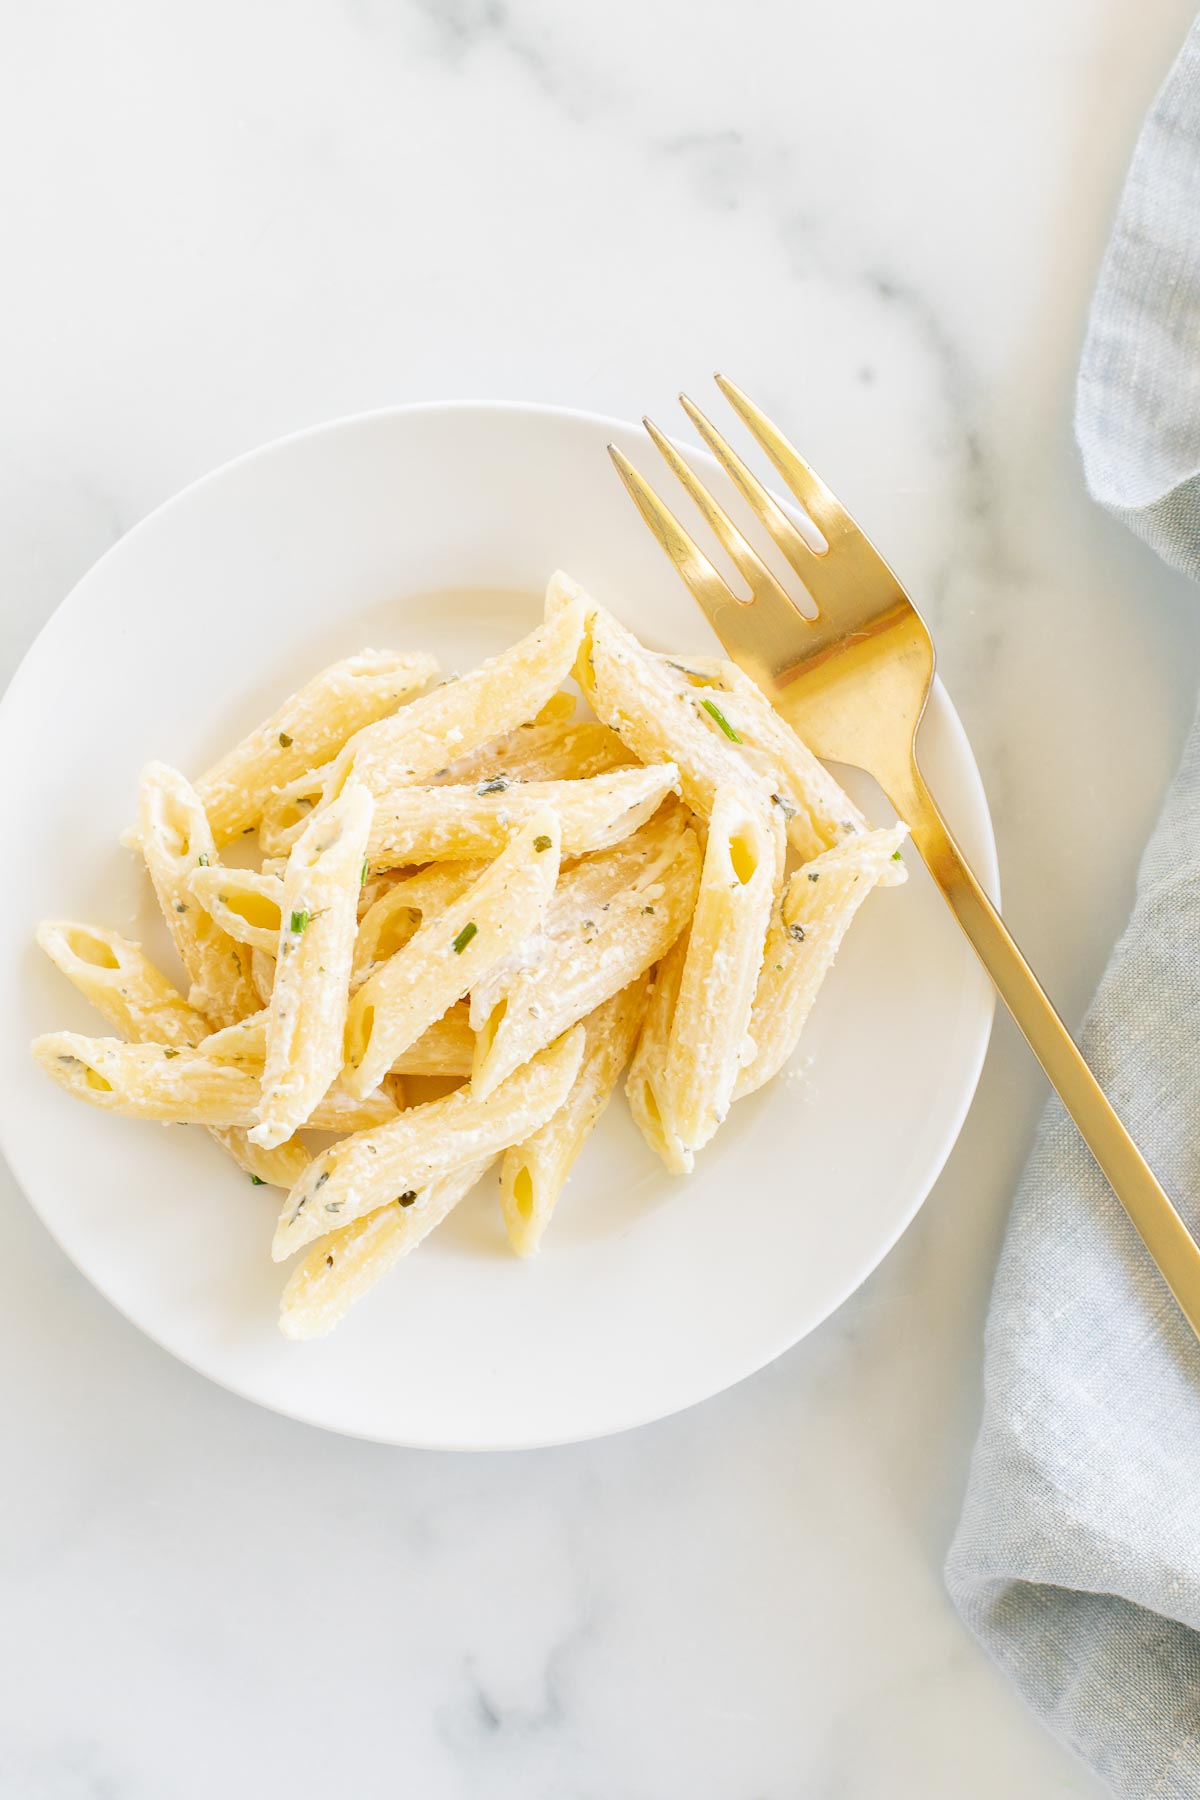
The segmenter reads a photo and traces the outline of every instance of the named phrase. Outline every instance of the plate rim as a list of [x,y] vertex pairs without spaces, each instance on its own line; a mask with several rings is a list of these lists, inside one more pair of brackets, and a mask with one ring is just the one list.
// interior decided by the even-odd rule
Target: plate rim
[[[765,1369],[823,1325],[880,1268],[923,1207],[958,1142],[979,1085],[995,1019],[997,993],[989,983],[974,1032],[959,1101],[939,1147],[914,1184],[914,1197],[867,1267],[846,1280],[821,1313],[797,1335],[786,1333],[765,1355],[700,1396],[663,1411],[657,1407],[600,1428],[550,1436],[509,1437],[502,1442],[455,1442],[445,1437],[398,1436],[306,1413],[302,1407],[264,1398],[203,1366],[130,1313],[99,1278],[79,1263],[34,1199],[12,1146],[7,1110],[0,1108],[0,1151],[27,1205],[66,1260],[127,1324],[189,1371],[243,1401],[308,1427],[391,1448],[478,1454],[556,1448],[597,1441],[642,1428],[714,1399]],[[161,500],[90,563],[48,614],[26,648],[0,696],[0,733],[8,721],[14,698],[24,687],[36,652],[54,623],[74,606],[93,578],[173,509],[248,465],[266,460],[310,439],[333,436],[393,420],[475,414],[539,418],[621,434],[639,430],[634,421],[584,408],[539,401],[455,398],[396,403],[359,410],[303,426],[239,452],[199,475]],[[1001,891],[996,837],[987,792],[969,736],[935,665],[934,678],[923,721],[935,708],[978,795],[983,854],[975,859],[975,873],[997,907]],[[713,461],[706,451],[696,448],[698,459]],[[790,507],[788,496],[775,495]]]

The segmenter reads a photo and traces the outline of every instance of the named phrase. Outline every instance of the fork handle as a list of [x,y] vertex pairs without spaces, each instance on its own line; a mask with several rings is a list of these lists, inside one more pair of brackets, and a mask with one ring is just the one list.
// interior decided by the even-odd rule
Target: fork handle
[[903,776],[889,786],[889,798],[911,830],[914,843],[982,963],[1144,1243],[1198,1339],[1200,1335],[1200,1248],[1122,1123],[1089,1066],[969,866],[945,822],[914,760]]

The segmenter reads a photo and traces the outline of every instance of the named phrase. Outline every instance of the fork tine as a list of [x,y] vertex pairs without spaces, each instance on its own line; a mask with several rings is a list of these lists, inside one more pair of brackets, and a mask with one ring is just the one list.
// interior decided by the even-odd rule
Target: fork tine
[[851,518],[831,491],[771,421],[736,384],[717,372],[714,377],[720,389],[828,542],[848,530],[857,531]]
[[709,493],[676,447],[648,417],[643,417],[643,423],[652,441],[689,495],[749,586],[756,599],[768,599],[790,606],[791,602],[786,592],[725,511]]
[[812,570],[812,556],[824,554],[828,547],[825,537],[813,527],[815,542],[810,542],[799,528],[786,516],[754,473],[696,404],[684,393],[679,396],[680,403],[698,433],[716,456],[789,563],[801,577]]
[[637,470],[614,444],[609,443],[608,451],[619,475],[650,529],[664,549],[720,637],[722,631],[719,621],[730,607],[746,610],[711,563]]

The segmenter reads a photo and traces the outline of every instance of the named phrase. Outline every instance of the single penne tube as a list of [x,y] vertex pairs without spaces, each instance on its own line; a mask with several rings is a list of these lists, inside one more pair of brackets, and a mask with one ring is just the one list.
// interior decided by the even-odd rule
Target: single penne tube
[[189,880],[194,870],[215,861],[215,844],[203,807],[194,789],[179,772],[162,763],[151,763],[142,773],[137,824],[132,835],[145,861],[162,913],[190,982],[189,1003],[219,1028],[257,1008],[258,996],[251,978],[248,955],[214,920],[193,894]]
[[284,1203],[272,1248],[274,1259],[281,1260],[306,1243],[390,1203],[400,1202],[470,1164],[488,1159],[533,1133],[563,1102],[578,1072],[585,1038],[581,1030],[568,1033],[514,1073],[485,1100],[467,1086],[444,1098],[407,1109],[390,1125],[347,1138],[320,1155]]
[[[282,909],[275,977],[268,1009],[260,1117],[252,1132],[253,1141],[268,1147],[283,1141],[310,1117],[340,1069],[364,855],[373,809],[373,799],[357,782],[352,782],[329,808],[311,819],[291,852],[282,885]],[[360,1099],[376,1083],[356,1087]]]
[[776,1074],[794,1051],[822,983],[861,904],[874,887],[882,885],[909,831],[902,824],[862,835],[823,854],[795,871],[772,918],[749,1026],[754,1056],[740,1071],[733,1097],[749,1095]]
[[451,905],[419,926],[410,941],[376,968],[351,999],[344,1035],[347,1065],[344,1080],[351,1093],[373,1088],[397,1059],[478,980],[539,928],[553,894],[560,864],[561,827],[556,813],[545,807],[531,816],[503,851]]
[[[209,1022],[194,1010],[136,944],[113,932],[71,922],[49,920],[38,927],[37,940],[56,965],[124,1037],[133,1042],[150,1042],[166,1048],[193,1047],[211,1039]],[[269,1152],[249,1143],[245,1129],[212,1127],[209,1134],[258,1183],[291,1188],[311,1159],[306,1149],[294,1139]]]
[[373,867],[496,856],[531,816],[551,806],[561,821],[563,856],[574,857],[607,848],[638,828],[678,786],[678,773],[671,762],[653,766],[624,768],[580,780],[520,783],[500,774],[473,786],[398,787],[378,802],[367,855]]
[[414,1250],[479,1182],[489,1165],[483,1159],[432,1182],[419,1192],[410,1192],[318,1240],[288,1278],[281,1300],[280,1330],[293,1340],[324,1337],[347,1313],[402,1257]]
[[219,865],[197,866],[189,875],[192,894],[213,919],[233,940],[274,955],[279,944],[284,885],[279,876]]
[[500,1187],[502,1211],[511,1245],[520,1256],[531,1256],[537,1251],[570,1171],[608,1103],[635,1041],[646,1000],[648,977],[644,974],[605,1001],[584,1019],[585,1046],[578,1075],[561,1108],[528,1138],[507,1150],[501,1162]]
[[666,1066],[672,1021],[687,953],[688,933],[685,929],[656,966],[639,1036],[626,1078],[625,1091],[633,1119],[645,1140],[672,1174],[689,1174],[694,1166],[694,1155],[679,1139],[668,1120],[662,1095],[663,1074]]
[[[790,824],[789,837],[800,854],[814,855],[829,844],[845,840],[870,829],[865,817],[789,724],[770,703],[761,687],[733,662],[714,657],[688,657],[667,665],[691,684],[709,688],[717,698],[723,714],[742,739],[748,755],[782,772],[783,786],[771,796]],[[908,878],[903,861],[892,862],[878,885],[898,885]],[[837,821],[837,832],[817,831],[825,841],[818,847],[809,836],[806,821]],[[798,808],[798,823],[792,816]]]
[[263,852],[273,855],[295,840],[309,807],[328,805],[342,789],[351,772],[377,798],[396,787],[427,782],[450,763],[535,717],[568,675],[577,657],[583,626],[583,607],[563,604],[556,614],[511,648],[458,679],[446,682],[393,715],[357,732],[329,764],[282,787],[265,808],[260,836]]
[[361,984],[377,962],[386,961],[409,941],[421,923],[439,915],[479,877],[486,865],[481,860],[459,863],[448,862],[432,865],[387,886],[360,920],[353,956],[352,985]]
[[210,1022],[194,1009],[143,953],[140,946],[115,932],[71,921],[51,920],[40,923],[35,937],[42,950],[121,1035],[132,1041],[152,1041],[176,1047],[198,1045],[211,1030]]
[[[545,924],[543,952],[519,969],[478,1030],[471,1086],[484,1098],[517,1067],[660,959],[689,920],[696,898],[702,856],[694,832],[677,820],[665,834],[646,827],[645,859],[638,870],[616,851],[607,853],[615,862],[606,870],[604,855],[577,865],[564,876],[562,905],[552,909]],[[613,891],[608,881],[615,868],[627,879]]]
[[368,649],[323,669],[237,744],[195,783],[218,846],[255,826],[273,791],[333,757],[354,733],[392,713],[424,688],[437,672],[436,660],[427,654],[405,654]]
[[[89,1037],[70,1031],[39,1036],[31,1047],[36,1060],[65,1091],[103,1110],[164,1123],[198,1124],[222,1128],[249,1128],[256,1122],[261,1101],[261,1072],[254,1062],[210,1055],[203,1049]],[[318,1130],[355,1131],[396,1118],[398,1110],[392,1095],[382,1088],[360,1099],[336,1089],[319,1100],[307,1124]]]
[[754,1049],[748,1042],[748,1028],[771,916],[781,823],[769,800],[742,782],[719,788],[710,815],[702,871],[657,1099],[672,1133],[692,1153],[710,1140],[728,1112],[739,1071]]
[[[629,763],[631,756],[626,746],[611,728],[596,720],[566,718],[537,723],[531,721],[449,766],[446,779],[451,784],[473,786],[502,774],[512,780],[533,781],[581,780]],[[570,700],[565,694],[554,698]]]
[[682,795],[692,810],[707,819],[719,787],[740,781],[752,785],[771,798],[784,815],[789,840],[801,855],[810,856],[867,828],[863,815],[818,761],[800,745],[783,758],[774,742],[749,742],[711,690],[711,680],[678,662],[650,651],[608,611],[583,595],[576,585],[560,574],[553,579],[547,598],[548,617],[560,606],[586,605],[587,629],[577,671],[581,687],[598,716],[616,731],[640,760],[649,764],[671,758],[679,767]]

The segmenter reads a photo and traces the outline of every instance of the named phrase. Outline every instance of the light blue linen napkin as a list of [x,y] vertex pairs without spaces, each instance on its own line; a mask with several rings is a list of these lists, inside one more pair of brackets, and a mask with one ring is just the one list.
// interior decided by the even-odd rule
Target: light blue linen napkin
[[[1052,1729],[1125,1800],[1196,1800],[1200,1793],[1200,1349],[1059,1103],[1050,1105],[1017,1196],[993,1295],[986,1340],[985,1409],[960,1526],[947,1565],[948,1586],[964,1618]],[[1142,131],[1094,299],[1079,378],[1077,430],[1090,491],[1175,566],[1200,579],[1200,25],[1198,20]],[[1200,1226],[1200,719],[1140,869],[1135,908],[1087,1018],[1082,1040],[1099,1078],[1194,1231]]]

